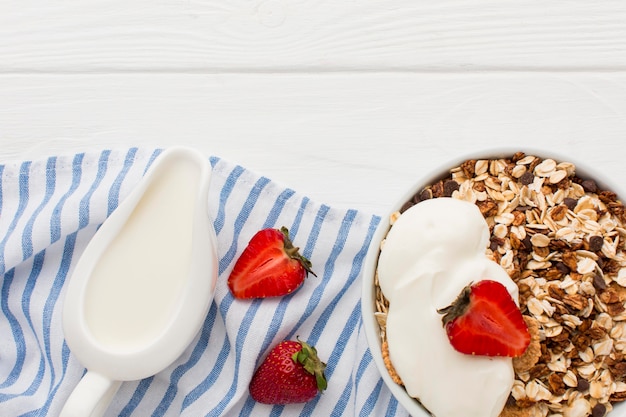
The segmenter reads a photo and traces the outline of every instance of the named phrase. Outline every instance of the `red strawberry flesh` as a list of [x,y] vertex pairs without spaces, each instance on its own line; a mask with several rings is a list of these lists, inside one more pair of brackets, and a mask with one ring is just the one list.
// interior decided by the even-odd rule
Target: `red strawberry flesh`
[[260,298],[287,295],[300,287],[309,272],[315,275],[311,269],[311,264],[309,260],[299,254],[299,248],[294,246],[289,237],[288,230],[284,227],[279,230],[270,228],[261,230],[254,235],[238,259],[228,279],[228,285],[233,295],[237,298]]
[[461,353],[475,355],[516,357],[523,354],[530,342],[530,335],[522,314],[507,290],[501,283],[490,280],[482,280],[475,284],[471,284],[464,289],[452,305],[438,311],[444,315],[442,319],[449,340],[453,347]]

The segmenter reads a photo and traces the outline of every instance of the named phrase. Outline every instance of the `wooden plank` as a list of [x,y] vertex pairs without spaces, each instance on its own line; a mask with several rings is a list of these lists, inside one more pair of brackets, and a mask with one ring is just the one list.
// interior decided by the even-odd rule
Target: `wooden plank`
[[594,2],[575,2],[564,0],[544,2],[485,0],[469,2],[463,0],[417,1],[406,0],[318,1],[296,0],[135,0],[100,0],[43,2],[39,0],[0,1],[0,72],[9,73],[29,72],[140,71],[164,72],[281,71],[339,71],[346,70],[473,71],[489,69],[522,70],[586,69],[605,70],[626,69],[626,3],[621,0]]
[[160,147],[181,144],[195,147],[206,153],[231,160],[320,201],[337,206],[352,207],[381,213],[421,176],[448,160],[487,148],[508,146],[522,149],[541,148],[587,162],[614,178],[626,178],[626,166],[622,161],[626,131],[626,73],[581,74],[555,74],[522,73],[497,75],[437,74],[328,74],[168,75],[164,74],[0,76],[0,161],[27,159],[94,149],[131,146]]

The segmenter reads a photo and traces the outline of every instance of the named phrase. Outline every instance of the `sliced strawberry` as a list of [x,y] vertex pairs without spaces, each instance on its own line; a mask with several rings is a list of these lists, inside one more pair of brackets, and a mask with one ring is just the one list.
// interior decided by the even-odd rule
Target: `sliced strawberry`
[[525,351],[530,342],[530,334],[520,311],[508,291],[501,283],[490,280],[483,280],[466,287],[451,305],[437,311],[443,315],[442,320],[450,343],[460,353],[476,355],[518,357]]
[[291,293],[301,286],[309,272],[315,275],[311,269],[311,262],[299,253],[299,248],[292,245],[287,228],[283,227],[279,230],[270,228],[261,230],[254,235],[236,263],[228,279],[228,286],[235,298],[259,298],[279,296]]
[[280,343],[273,348],[253,375],[249,387],[250,394],[254,400],[267,404],[280,404],[301,403],[309,401],[326,389],[327,383],[324,373],[326,364],[319,359],[315,348],[304,342],[287,340]]

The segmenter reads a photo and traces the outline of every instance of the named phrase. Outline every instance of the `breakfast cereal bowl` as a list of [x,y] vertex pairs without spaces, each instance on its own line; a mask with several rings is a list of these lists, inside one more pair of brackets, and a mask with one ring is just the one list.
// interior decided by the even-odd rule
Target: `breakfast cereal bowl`
[[[419,180],[391,208],[375,233],[364,263],[362,312],[366,335],[372,355],[385,383],[399,403],[414,417],[456,417],[450,403],[465,416],[537,416],[570,417],[597,416],[626,417],[626,324],[626,211],[619,197],[626,194],[614,182],[568,157],[548,152],[523,149],[502,149],[481,152],[457,158]],[[516,358],[461,354],[451,347],[437,309],[445,307],[441,302],[460,292],[446,287],[493,277],[503,280],[528,325],[531,341],[524,353]],[[424,225],[423,217],[429,212],[450,219],[443,229],[435,230],[437,238],[431,240],[432,232],[411,231],[408,225]],[[458,269],[454,253],[463,252],[464,241],[471,241],[470,247],[481,247],[480,259]],[[414,276],[441,277],[419,287],[428,289],[413,294],[405,279]],[[390,240],[404,243],[399,236],[416,236],[408,252],[396,243],[385,245]],[[380,284],[378,273],[383,262],[394,267],[383,266],[385,282]],[[436,250],[447,243],[454,245],[454,250]],[[457,277],[460,281],[448,281],[447,275]],[[392,232],[394,226],[406,232]]]

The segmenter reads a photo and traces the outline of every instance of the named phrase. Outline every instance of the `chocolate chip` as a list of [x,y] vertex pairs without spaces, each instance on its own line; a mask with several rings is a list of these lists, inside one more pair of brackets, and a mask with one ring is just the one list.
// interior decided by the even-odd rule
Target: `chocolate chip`
[[597,403],[592,409],[592,417],[602,417],[605,415],[606,411],[606,406],[600,403]]
[[577,390],[581,392],[588,390],[590,385],[589,382],[584,379],[578,377]]
[[407,210],[414,205],[415,205],[415,203],[411,201],[407,202],[399,209],[400,213],[404,213]]
[[567,207],[570,210],[574,210],[577,204],[577,200],[573,198],[568,197],[564,199],[563,202]]
[[596,261],[597,265],[602,269],[604,264],[604,259],[602,257],[598,257],[598,259]]
[[598,188],[594,180],[584,180],[581,184],[581,185],[586,192],[594,193],[598,191]]
[[559,261],[559,262],[556,263],[556,267],[558,271],[565,275],[569,274],[571,270],[570,269],[565,263]]
[[490,239],[490,248],[492,251],[496,251],[500,246],[504,245],[505,242],[504,239],[496,237],[497,236],[492,236]]
[[591,236],[589,239],[589,250],[594,252],[599,251],[601,250],[603,245],[604,241],[603,237],[595,235],[596,236]]
[[432,198],[432,191],[429,189],[424,189],[419,195],[419,200],[422,201],[427,200]]
[[460,186],[459,185],[456,181],[452,180],[446,180],[444,184],[444,196],[448,197],[452,197],[453,192],[458,190]]
[[524,185],[528,185],[534,182],[534,176],[531,172],[527,171],[519,178],[520,182]]
[[506,405],[510,406],[514,406],[516,403],[516,399],[511,395],[513,394],[509,394],[508,399],[507,397]]
[[596,290],[600,290],[601,291],[606,289],[607,285],[603,277],[599,274],[595,274],[593,277],[593,285]]

